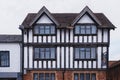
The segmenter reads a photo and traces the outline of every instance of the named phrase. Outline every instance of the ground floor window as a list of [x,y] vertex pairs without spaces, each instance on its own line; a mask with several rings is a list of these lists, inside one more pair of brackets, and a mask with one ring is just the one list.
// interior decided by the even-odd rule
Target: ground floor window
[[33,76],[33,80],[55,80],[55,73],[34,73]]
[[10,63],[9,56],[9,51],[0,51],[0,67],[9,67],[10,66],[9,63],[10,65],[9,61]]
[[74,80],[96,80],[96,74],[94,73],[74,73]]

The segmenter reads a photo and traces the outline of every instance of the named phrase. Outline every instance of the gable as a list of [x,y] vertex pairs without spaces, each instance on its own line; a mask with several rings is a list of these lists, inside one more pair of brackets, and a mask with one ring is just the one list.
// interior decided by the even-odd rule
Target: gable
[[36,23],[38,24],[41,23],[54,23],[48,18],[49,17],[45,14],[41,16]]
[[71,25],[74,26],[78,21],[78,20],[82,18],[86,13],[89,14],[92,19],[99,25],[101,25],[101,23],[91,10],[86,6],[79,14],[73,21]]
[[86,14],[76,23],[94,23],[94,21]]

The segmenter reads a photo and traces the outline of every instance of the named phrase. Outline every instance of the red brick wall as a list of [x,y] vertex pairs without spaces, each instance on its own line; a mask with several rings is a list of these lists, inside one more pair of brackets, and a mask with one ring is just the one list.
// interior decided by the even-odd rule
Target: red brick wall
[[62,71],[27,71],[27,74],[24,75],[24,80],[33,80],[33,73],[55,73],[56,79],[57,80],[63,80],[63,73],[64,75],[64,80],[73,80],[74,78],[74,73],[96,73],[96,80],[106,80],[106,71],[64,71],[66,72]]

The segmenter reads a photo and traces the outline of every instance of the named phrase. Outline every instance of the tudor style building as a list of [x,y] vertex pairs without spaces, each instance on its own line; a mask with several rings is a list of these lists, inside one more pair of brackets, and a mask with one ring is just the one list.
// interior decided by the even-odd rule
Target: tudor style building
[[91,11],[88,7],[86,7],[79,13],[51,13],[44,7],[37,13],[29,13],[23,22],[20,26],[20,28],[22,32],[22,45],[23,43],[22,50],[22,64],[23,62],[22,68],[23,76],[23,80],[106,80],[106,76],[107,76],[106,72],[108,68],[109,53],[110,35],[110,31],[111,29],[115,29],[114,25],[109,21],[103,13],[95,13]]

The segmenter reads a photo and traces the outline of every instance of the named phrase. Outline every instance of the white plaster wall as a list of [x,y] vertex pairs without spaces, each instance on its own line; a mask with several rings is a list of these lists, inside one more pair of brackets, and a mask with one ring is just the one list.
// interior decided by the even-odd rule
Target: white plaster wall
[[20,45],[17,43],[0,43],[0,51],[7,51],[5,50],[10,51],[10,67],[0,67],[0,72],[20,72]]
[[94,23],[94,21],[86,14],[77,22],[80,23]]
[[53,23],[45,14],[35,23]]

